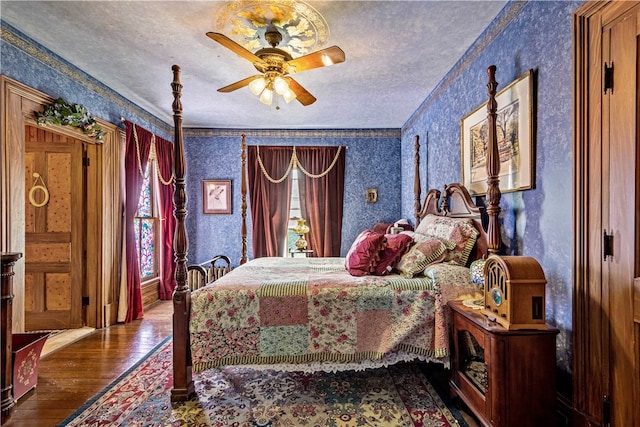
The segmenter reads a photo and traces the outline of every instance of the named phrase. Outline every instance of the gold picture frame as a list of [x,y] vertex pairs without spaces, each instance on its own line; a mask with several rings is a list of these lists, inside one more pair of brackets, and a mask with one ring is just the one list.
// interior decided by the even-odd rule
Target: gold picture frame
[[[496,126],[497,138],[500,155],[500,188],[502,193],[531,189],[534,185],[534,127],[533,70],[529,70],[496,94],[497,107]],[[487,190],[486,151],[488,126],[486,101],[461,120],[461,162],[462,182],[472,195],[485,195]]]
[[377,189],[375,188],[369,188],[367,189],[366,190],[366,202],[369,203],[377,203]]
[[231,189],[231,180],[203,180],[202,190],[203,208],[203,214],[232,214]]

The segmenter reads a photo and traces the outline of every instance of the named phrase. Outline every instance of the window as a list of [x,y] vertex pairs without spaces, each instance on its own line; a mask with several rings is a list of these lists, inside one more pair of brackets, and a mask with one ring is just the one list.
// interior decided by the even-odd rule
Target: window
[[136,236],[136,245],[139,261],[141,281],[147,281],[159,277],[158,247],[157,243],[159,240],[158,235],[160,231],[158,220],[157,185],[155,159],[150,159],[146,170],[134,223]]
[[287,232],[287,252],[283,256],[289,256],[289,252],[296,249],[295,243],[299,236],[293,232],[292,228],[297,224],[297,219],[302,217],[301,212],[299,191],[298,178],[298,168],[292,168],[290,177],[292,181],[291,194],[290,207],[289,222]]

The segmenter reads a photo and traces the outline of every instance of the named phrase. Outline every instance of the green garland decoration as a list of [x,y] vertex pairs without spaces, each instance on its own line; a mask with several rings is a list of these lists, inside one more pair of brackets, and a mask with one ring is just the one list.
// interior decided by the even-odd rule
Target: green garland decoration
[[69,104],[62,98],[58,98],[53,104],[44,106],[42,113],[36,111],[35,116],[38,125],[43,126],[53,124],[77,127],[86,135],[100,141],[104,138],[105,133],[92,115],[88,111],[85,107],[79,104]]

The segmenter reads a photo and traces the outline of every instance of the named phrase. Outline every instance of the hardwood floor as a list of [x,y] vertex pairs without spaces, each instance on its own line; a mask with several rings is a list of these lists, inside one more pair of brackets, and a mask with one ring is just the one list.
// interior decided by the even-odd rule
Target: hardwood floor
[[172,319],[173,307],[171,301],[163,301],[145,311],[145,318],[128,324],[119,324],[103,329],[97,330],[85,338],[44,357],[40,361],[37,387],[21,398],[14,407],[10,419],[4,426],[52,427],[69,416],[86,402],[134,364],[172,332]]

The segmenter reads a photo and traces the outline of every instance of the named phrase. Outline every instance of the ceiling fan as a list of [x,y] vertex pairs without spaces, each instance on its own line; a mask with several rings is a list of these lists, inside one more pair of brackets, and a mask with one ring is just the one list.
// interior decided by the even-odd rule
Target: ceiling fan
[[282,40],[282,35],[272,23],[266,29],[265,38],[271,47],[263,48],[253,53],[221,33],[207,32],[207,36],[244,58],[250,61],[261,74],[251,76],[217,90],[221,92],[231,92],[246,86],[256,95],[260,96],[261,103],[272,104],[274,91],[283,97],[287,104],[296,98],[304,107],[315,102],[316,98],[289,75],[316,68],[332,65],[345,61],[345,54],[338,46],[332,46],[294,59],[287,51],[276,47]]

